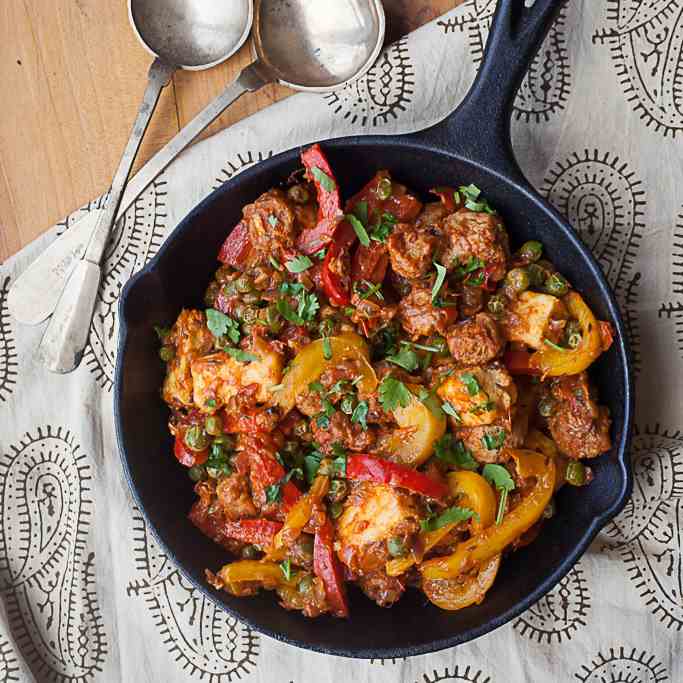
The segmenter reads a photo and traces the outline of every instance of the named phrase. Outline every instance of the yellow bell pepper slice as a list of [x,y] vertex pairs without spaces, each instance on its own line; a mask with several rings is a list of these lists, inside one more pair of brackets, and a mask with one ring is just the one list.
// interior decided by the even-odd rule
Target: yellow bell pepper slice
[[489,482],[476,472],[463,470],[451,472],[447,475],[448,486],[453,495],[460,498],[458,505],[472,509],[477,515],[471,519],[472,530],[474,534],[492,525],[496,517],[496,499],[495,494]]
[[539,453],[522,449],[508,450],[509,455],[516,461],[519,474],[524,478],[535,478],[535,484],[516,507],[505,515],[501,524],[489,527],[478,534],[459,544],[455,552],[448,556],[431,559],[423,563],[420,567],[423,579],[453,579],[477,566],[487,562],[500,553],[511,543],[530,528],[542,515],[553,493],[555,480],[555,464],[553,459]]
[[589,367],[602,353],[603,347],[599,323],[581,296],[575,292],[570,292],[563,299],[571,317],[577,320],[581,330],[582,338],[580,344],[574,349],[561,350],[546,346],[532,355],[529,361],[530,367],[539,370],[543,376],[558,376],[578,374]]
[[[447,477],[449,488],[454,497],[459,497],[458,504],[463,507],[468,507],[476,513],[471,522],[473,533],[477,533],[494,523],[496,514],[496,499],[492,487],[482,476],[474,472],[466,471],[450,472]],[[423,550],[422,556],[438,545],[458,524],[453,522],[433,531],[423,532],[419,535],[417,547]],[[397,576],[403,573],[421,559],[414,554],[408,556],[391,560],[386,563],[385,570],[389,576]]]
[[329,490],[329,476],[317,475],[310,489],[305,495],[301,496],[288,512],[283,527],[276,535],[273,542],[273,549],[268,555],[268,559],[274,560],[284,558],[284,552],[301,533],[303,529],[309,521],[312,514],[314,505],[322,500]]
[[560,453],[556,443],[552,439],[535,429],[531,429],[525,438],[524,447],[543,454],[554,459],[556,468],[556,478],[554,488],[555,491],[559,490],[566,482],[565,475],[567,466],[569,459]]
[[360,395],[367,395],[373,392],[377,385],[377,379],[374,371],[369,362],[369,350],[365,341],[358,335],[354,333],[345,333],[338,336],[330,337],[329,342],[332,357],[327,361],[324,356],[324,339],[319,339],[314,341],[302,348],[291,363],[289,369],[278,389],[273,392],[273,402],[282,408],[285,413],[289,412],[295,405],[297,394],[307,390],[310,383],[317,381],[325,369],[345,360],[353,359],[361,361],[360,373],[361,378],[357,385]]
[[290,579],[286,579],[280,565],[276,562],[265,560],[240,560],[223,566],[215,576],[207,571],[207,578],[212,586],[218,589],[222,588],[235,595],[241,595],[239,585],[248,582],[260,582],[263,587],[271,590],[283,585],[293,587],[297,585],[299,577],[293,572]]
[[[396,434],[389,439],[386,449],[392,460],[407,466],[418,467],[430,457],[434,449],[434,443],[443,436],[446,430],[447,424],[445,415],[438,410],[434,411],[427,404],[422,402],[416,395],[422,387],[418,385],[410,384],[408,386],[412,394],[412,400],[405,408],[399,405],[393,411],[393,416],[397,423],[399,428]],[[427,401],[432,401],[439,408],[438,402],[433,395]]]
[[486,593],[494,583],[501,561],[501,557],[499,553],[482,565],[474,576],[467,578],[463,581],[452,579],[431,579],[423,580],[421,587],[428,599],[434,604],[444,610],[455,611],[483,601]]

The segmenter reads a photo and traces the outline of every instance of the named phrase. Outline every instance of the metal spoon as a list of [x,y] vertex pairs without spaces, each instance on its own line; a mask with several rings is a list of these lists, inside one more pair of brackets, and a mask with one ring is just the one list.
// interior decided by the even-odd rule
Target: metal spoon
[[[385,31],[385,16],[380,0],[336,0],[331,3],[306,0],[256,0],[256,16],[252,47],[257,60],[244,69],[233,83],[191,121],[149,161],[138,172],[130,181],[122,199],[117,217],[121,217],[143,191],[167,166],[184,149],[233,102],[246,92],[257,90],[268,83],[277,81],[295,90],[327,92],[340,88],[364,74],[374,63],[382,47]],[[27,324],[38,324],[52,314],[66,281],[84,252],[97,220],[99,211],[92,211],[73,224],[42,253],[15,282],[8,295],[9,310],[18,321]]]
[[252,6],[238,0],[234,2],[207,3],[203,0],[128,0],[129,19],[140,41],[155,57],[148,74],[148,83],[132,131],[113,179],[107,203],[100,214],[82,259],[78,260],[57,302],[54,313],[38,348],[38,357],[50,371],[62,373],[71,371],[79,365],[88,340],[90,323],[94,311],[101,275],[101,262],[135,158],[162,91],[177,68],[197,70],[211,67],[226,59],[237,50],[248,34],[252,23]]

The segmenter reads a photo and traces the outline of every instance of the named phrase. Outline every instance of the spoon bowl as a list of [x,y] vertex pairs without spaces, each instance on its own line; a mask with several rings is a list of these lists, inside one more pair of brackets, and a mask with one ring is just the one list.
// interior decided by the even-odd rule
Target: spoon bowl
[[321,92],[329,91],[361,76],[375,61],[382,47],[385,31],[385,15],[379,0],[337,0],[331,3],[278,0],[262,0],[256,4],[256,18],[254,36],[254,50],[259,61],[264,64],[281,84],[298,90]]
[[200,0],[128,0],[130,22],[139,40],[150,53],[168,63],[187,70],[201,70],[215,66],[230,57],[244,42],[251,28],[253,13],[252,0],[223,0],[219,2],[208,2]]

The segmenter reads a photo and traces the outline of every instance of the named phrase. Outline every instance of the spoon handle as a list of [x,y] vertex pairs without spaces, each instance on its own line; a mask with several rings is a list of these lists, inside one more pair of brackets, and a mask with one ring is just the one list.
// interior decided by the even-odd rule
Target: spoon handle
[[[19,277],[13,284],[8,294],[8,304],[10,312],[19,322],[30,325],[39,324],[53,313],[65,282],[84,253],[93,232],[98,224],[103,210],[99,209],[88,213],[70,225],[69,229],[51,243]],[[274,79],[261,66],[259,62],[254,62],[243,70],[234,82],[227,86],[223,92],[200,112],[175,136],[146,163],[137,172],[130,180],[123,194],[116,217],[117,221],[155,178],[204,130],[229,106],[244,94],[258,90]]]
[[101,274],[100,263],[133,164],[143,137],[149,124],[163,87],[168,83],[175,68],[156,58],[149,70],[148,84],[129,139],[113,179],[107,204],[101,213],[82,260],[77,263],[60,295],[52,318],[39,345],[38,356],[44,365],[53,372],[62,373],[71,372],[79,365],[88,339]]

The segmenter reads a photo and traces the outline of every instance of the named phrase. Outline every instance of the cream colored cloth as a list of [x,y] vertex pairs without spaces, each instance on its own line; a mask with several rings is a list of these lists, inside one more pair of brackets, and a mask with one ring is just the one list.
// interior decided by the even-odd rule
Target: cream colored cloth
[[572,0],[551,32],[525,80],[515,108],[514,147],[528,178],[570,221],[595,252],[624,310],[638,365],[637,433],[632,447],[636,477],[633,499],[562,582],[521,617],[488,635],[450,651],[398,661],[353,661],[301,651],[254,633],[204,600],[167,560],[150,537],[123,480],[113,431],[112,387],[117,335],[117,300],[122,284],[148,261],[178,221],[211,190],[263,157],[312,140],[355,133],[415,131],[439,120],[457,104],[471,83],[486,37],[494,0],[471,0],[388,48],[365,79],[332,96],[296,95],[195,146],[174,163],[130,209],[108,252],[103,285],[84,363],[73,375],[53,376],[32,360],[43,328],[15,325],[3,305],[8,286],[42,249],[90,206],[75,213],[0,267],[0,681],[57,681],[65,683],[169,681],[316,683],[322,681],[506,683],[528,681],[680,683],[683,679],[683,578],[681,538],[683,511],[683,384],[683,0]]

